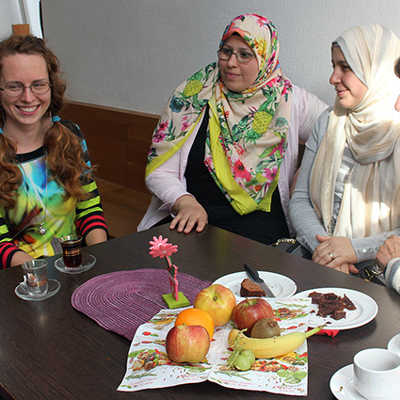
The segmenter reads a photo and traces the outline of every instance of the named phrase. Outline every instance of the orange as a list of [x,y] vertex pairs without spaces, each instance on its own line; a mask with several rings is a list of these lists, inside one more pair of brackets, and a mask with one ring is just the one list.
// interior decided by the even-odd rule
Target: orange
[[175,322],[175,326],[182,325],[182,324],[187,325],[193,326],[194,325],[198,325],[204,327],[208,332],[211,341],[214,331],[214,322],[210,314],[206,311],[200,309],[194,308],[189,308],[191,309],[186,309],[180,312],[177,317]]

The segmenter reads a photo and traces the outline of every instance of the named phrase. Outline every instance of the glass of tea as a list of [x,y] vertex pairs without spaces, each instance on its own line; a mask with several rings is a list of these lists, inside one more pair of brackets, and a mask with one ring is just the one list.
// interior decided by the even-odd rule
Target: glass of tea
[[48,264],[46,260],[40,259],[33,259],[35,260],[28,261],[22,264],[23,276],[24,279],[23,284],[25,290],[28,296],[35,297],[41,297],[46,295],[48,291],[48,285],[47,270]]
[[59,239],[62,248],[63,254],[63,261],[66,268],[76,268],[81,266],[82,262],[81,246],[82,242],[82,237],[78,235],[68,235],[60,238]]

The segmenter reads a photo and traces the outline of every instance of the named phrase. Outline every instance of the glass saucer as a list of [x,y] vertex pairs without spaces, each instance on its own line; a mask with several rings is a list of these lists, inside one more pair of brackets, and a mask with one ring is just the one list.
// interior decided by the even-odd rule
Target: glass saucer
[[79,274],[89,270],[93,267],[96,262],[96,259],[94,255],[86,253],[82,253],[82,263],[80,266],[71,268],[66,267],[64,263],[63,258],[61,257],[56,260],[54,265],[58,271],[68,274]]
[[59,290],[61,285],[60,284],[57,280],[52,279],[48,279],[48,291],[46,295],[40,297],[36,297],[29,295],[23,282],[20,283],[15,289],[15,293],[16,295],[24,300],[31,301],[41,301],[49,298],[55,295]]

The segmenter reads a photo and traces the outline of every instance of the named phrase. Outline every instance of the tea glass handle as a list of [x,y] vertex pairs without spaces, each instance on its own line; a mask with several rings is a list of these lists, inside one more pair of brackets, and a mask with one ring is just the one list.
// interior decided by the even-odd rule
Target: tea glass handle
[[22,286],[27,290],[28,287],[27,282],[27,277],[28,276],[24,275],[24,278],[22,282],[21,283]]

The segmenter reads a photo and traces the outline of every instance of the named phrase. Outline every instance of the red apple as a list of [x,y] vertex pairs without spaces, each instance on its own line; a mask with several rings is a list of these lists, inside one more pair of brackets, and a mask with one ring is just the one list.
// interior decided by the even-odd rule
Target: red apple
[[194,302],[194,307],[207,311],[210,314],[214,321],[215,326],[221,326],[226,324],[230,320],[232,312],[236,304],[236,299],[232,291],[228,288],[219,284],[214,284],[200,291],[197,295]]
[[255,322],[262,318],[273,318],[274,314],[272,308],[269,303],[265,300],[261,298],[247,298],[235,306],[235,307],[232,313],[232,319],[238,329],[247,329],[248,333]]
[[210,345],[210,340],[208,332],[204,327],[195,325],[191,326],[187,325],[180,325],[171,328],[167,335],[166,342],[166,349],[169,359],[176,362],[199,362],[204,361]]

